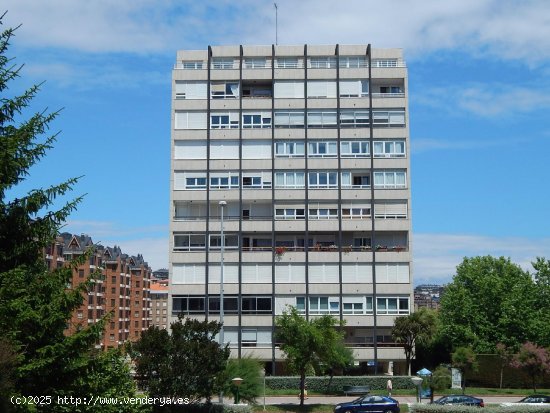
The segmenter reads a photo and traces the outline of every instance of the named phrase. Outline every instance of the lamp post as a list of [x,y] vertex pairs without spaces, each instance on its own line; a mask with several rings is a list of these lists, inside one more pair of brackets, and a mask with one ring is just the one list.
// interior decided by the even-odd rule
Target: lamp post
[[[225,247],[224,230],[224,208],[227,204],[227,202],[222,200],[223,201],[219,201],[221,220],[221,236],[220,271],[220,324],[221,324],[219,336],[219,343],[221,348],[223,348],[225,343],[224,342],[224,251]],[[220,391],[219,398],[219,402],[223,404],[223,391]]]
[[262,375],[263,379],[263,408],[264,412],[266,410],[265,405],[266,407],[266,371],[265,367],[261,369],[260,374]]
[[417,396],[416,394],[417,403],[420,402],[419,393],[420,395],[420,386],[424,380],[420,377],[415,376],[410,379],[417,388]]
[[239,388],[241,384],[243,381],[243,379],[239,377],[237,377],[232,379],[232,382],[236,389],[235,394],[234,404],[239,404]]

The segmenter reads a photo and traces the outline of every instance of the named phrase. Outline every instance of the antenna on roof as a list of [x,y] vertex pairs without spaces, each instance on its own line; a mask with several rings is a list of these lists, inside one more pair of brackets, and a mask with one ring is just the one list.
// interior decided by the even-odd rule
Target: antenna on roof
[[275,27],[276,31],[276,41],[275,43],[277,46],[278,42],[278,7],[277,3],[274,3],[276,18],[276,23]]

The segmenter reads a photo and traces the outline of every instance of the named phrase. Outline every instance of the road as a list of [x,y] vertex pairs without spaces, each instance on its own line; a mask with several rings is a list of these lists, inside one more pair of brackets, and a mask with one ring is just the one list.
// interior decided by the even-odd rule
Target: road
[[[335,404],[343,402],[347,402],[355,399],[357,397],[351,396],[311,396],[305,400],[305,404]],[[265,401],[266,405],[281,404],[286,404],[295,405],[299,404],[299,398],[290,396],[266,396]],[[477,396],[483,399],[486,404],[509,402],[515,402],[521,399],[523,396]],[[415,396],[394,396],[401,403],[415,403],[416,401]],[[263,395],[257,398],[256,402],[261,405],[263,404]],[[422,402],[426,403],[430,401],[423,398]],[[440,398],[437,395],[435,399]]]

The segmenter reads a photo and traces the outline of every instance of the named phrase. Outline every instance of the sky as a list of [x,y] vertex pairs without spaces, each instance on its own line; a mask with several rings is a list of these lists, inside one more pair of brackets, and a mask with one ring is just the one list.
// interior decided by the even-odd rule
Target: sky
[[[339,0],[278,0],[278,44],[371,44],[375,48],[403,48],[408,69],[411,154],[414,284],[449,282],[463,257],[489,254],[508,257],[529,271],[536,256],[550,257],[550,193],[549,189],[550,117],[550,3],[546,0]],[[88,233],[96,243],[121,246],[128,254],[142,253],[154,270],[168,267],[171,73],[178,49],[206,49],[208,45],[275,44],[275,8],[271,0],[86,0],[4,0],[0,9],[7,10],[2,29],[20,25],[7,53],[18,64],[24,64],[20,79],[10,84],[9,97],[35,83],[44,82],[29,110],[62,110],[50,129],[59,133],[55,147],[34,168],[17,192],[47,186],[77,176],[81,177],[71,196],[86,195],[63,229],[71,233]]]

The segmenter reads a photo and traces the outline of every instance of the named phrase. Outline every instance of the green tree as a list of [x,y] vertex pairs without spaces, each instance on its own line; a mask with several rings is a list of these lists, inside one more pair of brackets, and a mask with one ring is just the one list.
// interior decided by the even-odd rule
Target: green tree
[[439,391],[449,389],[451,386],[451,373],[449,367],[445,365],[439,365],[435,370],[432,375],[431,384],[434,390],[438,390]]
[[343,341],[337,341],[331,350],[328,355],[327,359],[325,360],[326,368],[325,374],[327,372],[330,378],[327,384],[326,392],[329,393],[332,384],[333,378],[336,372],[345,370],[348,367],[352,366],[354,359],[353,352],[350,347],[346,347]]
[[533,275],[536,287],[535,308],[536,313],[533,318],[532,327],[534,334],[532,338],[534,342],[543,347],[550,347],[550,322],[547,321],[550,320],[550,261],[541,257],[537,257],[536,261],[532,263],[533,267],[535,271]]
[[300,375],[300,405],[303,406],[304,402],[305,379],[308,368],[312,368],[319,372],[321,364],[328,365],[333,358],[338,346],[343,342],[344,333],[336,328],[339,324],[338,320],[328,314],[308,320],[300,314],[295,307],[290,307],[281,315],[276,317],[275,321],[276,329],[276,339],[281,343],[280,347],[284,354],[289,367]]
[[496,353],[499,359],[500,363],[500,382],[499,386],[502,390],[503,384],[504,368],[509,365],[512,359],[513,355],[512,350],[501,343],[497,343],[496,348]]
[[242,383],[239,387],[239,399],[242,401],[247,401],[254,404],[256,398],[262,393],[262,366],[260,361],[249,356],[250,357],[243,357],[240,359],[229,359],[225,372],[224,393],[230,393],[235,396],[236,389],[232,382],[232,378],[239,378],[243,379]]
[[477,371],[478,367],[477,359],[476,355],[474,351],[471,347],[458,347],[452,355],[452,366],[460,370],[462,375],[462,391],[464,395],[466,384],[466,373],[472,371]]
[[[75,394],[81,395],[79,386],[85,373],[94,363],[94,346],[103,331],[103,321],[82,329],[71,335],[66,335],[64,331],[73,311],[80,307],[87,287],[86,283],[70,289],[65,289],[72,276],[72,267],[48,271],[42,256],[44,248],[54,240],[62,224],[82,199],[78,198],[64,202],[62,198],[72,190],[78,179],[72,179],[45,189],[36,189],[16,197],[10,195],[21,192],[19,184],[30,177],[30,168],[42,159],[55,142],[57,133],[49,134],[50,123],[58,116],[58,112],[43,111],[28,115],[30,104],[39,91],[39,85],[32,86],[20,95],[8,97],[9,83],[20,76],[22,66],[17,66],[6,54],[16,29],[8,28],[0,33],[0,91],[2,95],[0,102],[0,336],[8,341],[17,359],[12,371],[13,393],[37,396],[65,396]],[[55,404],[42,407],[41,411],[63,411],[65,407]],[[88,257],[83,256],[70,264],[74,267]],[[4,16],[0,16],[0,26]]]
[[522,345],[517,354],[515,354],[510,364],[513,368],[523,369],[528,373],[532,381],[533,391],[536,392],[537,380],[546,374],[550,373],[550,352],[546,349],[529,342],[527,342]]
[[532,329],[533,321],[537,314],[535,310],[537,292],[531,275],[504,257],[496,258],[489,256],[465,258],[458,267],[452,282],[446,288],[442,298],[440,313],[442,336],[449,340],[452,348],[469,345],[478,353],[494,353],[497,343],[502,343],[509,347],[516,348],[534,334]]
[[221,390],[223,386],[225,368],[230,352],[228,345],[221,347],[215,339],[221,328],[221,324],[214,321],[201,321],[194,319],[186,318],[184,323],[181,317],[171,325],[172,334],[153,326],[143,333],[140,339],[132,345],[130,352],[136,363],[136,371],[138,379],[152,397],[164,396],[189,398],[191,402],[197,402],[204,398],[210,401],[212,395]]
[[417,311],[405,317],[396,317],[392,331],[392,336],[396,342],[402,344],[404,349],[408,374],[411,375],[411,360],[415,357],[415,353],[417,344],[427,344],[435,333],[436,327],[436,316],[433,311],[425,308],[422,308]]

